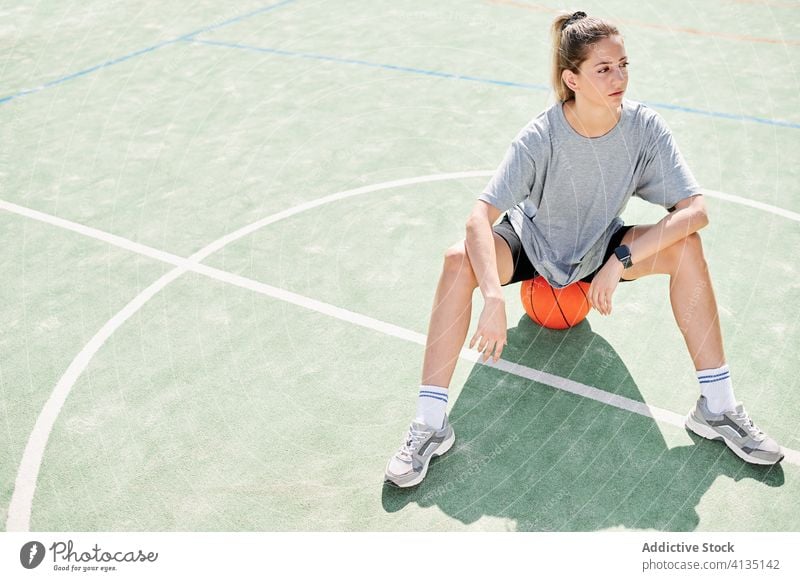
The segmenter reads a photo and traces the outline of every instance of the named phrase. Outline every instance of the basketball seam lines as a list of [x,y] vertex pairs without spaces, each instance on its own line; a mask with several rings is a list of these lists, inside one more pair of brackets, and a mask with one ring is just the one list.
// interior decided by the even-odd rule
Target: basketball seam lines
[[[577,281],[576,284],[584,296],[586,301],[586,304],[589,305],[589,310],[591,310],[591,304],[585,291],[583,291],[581,283],[582,281]],[[588,310],[587,313],[588,315]],[[585,314],[584,317],[586,316]]]
[[555,289],[551,286],[548,285],[553,295],[554,300],[565,323],[568,329],[571,326],[564,313],[560,305],[558,297],[555,292]]
[[534,289],[533,280],[529,285],[529,293],[528,302],[531,306],[531,310],[537,323],[538,324],[543,327],[545,326],[536,313],[535,304],[533,300],[533,293]]

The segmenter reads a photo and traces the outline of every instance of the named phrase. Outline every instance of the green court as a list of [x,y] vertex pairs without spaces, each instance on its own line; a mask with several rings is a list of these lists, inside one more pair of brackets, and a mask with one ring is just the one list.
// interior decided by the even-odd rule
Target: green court
[[[0,516],[8,531],[592,531],[597,530],[800,531],[800,316],[800,187],[800,75],[800,2],[628,2],[609,0],[570,5],[511,0],[417,2],[284,0],[164,2],[127,6],[93,1],[0,7],[4,46],[0,79],[0,314]],[[701,234],[714,283],[736,393],[761,428],[786,448],[785,460],[775,467],[748,466],[721,444],[690,436],[681,423],[699,393],[694,369],[670,309],[667,277],[651,277],[618,286],[609,318],[594,312],[570,331],[544,330],[526,318],[517,285],[506,287],[509,344],[499,365],[482,365],[465,350],[451,385],[449,415],[457,436],[454,450],[433,462],[424,483],[406,491],[383,486],[383,470],[413,416],[431,304],[446,248],[463,237],[466,217],[517,131],[549,105],[549,24],[559,9],[579,9],[619,24],[631,64],[627,98],[646,103],[664,117],[703,189],[711,220]],[[663,210],[632,199],[623,217],[628,224],[657,222]],[[477,292],[472,330],[483,304]]]

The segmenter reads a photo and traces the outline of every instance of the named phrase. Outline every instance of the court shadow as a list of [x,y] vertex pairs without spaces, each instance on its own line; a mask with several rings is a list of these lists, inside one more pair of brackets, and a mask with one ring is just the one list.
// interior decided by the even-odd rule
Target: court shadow
[[[613,528],[691,531],[700,523],[695,507],[715,480],[722,476],[738,481],[751,478],[770,488],[784,484],[783,468],[755,466],[741,461],[721,443],[709,441],[690,434],[694,444],[669,448],[658,425],[652,419],[486,366],[475,365],[449,415],[456,433],[456,444],[448,454],[432,461],[426,479],[417,487],[402,490],[384,484],[382,501],[386,511],[396,512],[412,501],[423,507],[437,506],[447,514],[467,524],[488,516],[514,520],[511,531],[588,531]],[[611,345],[592,330],[588,320],[567,331],[552,331],[540,328],[524,316],[515,328],[508,330],[508,343],[502,359],[537,369],[637,401],[643,399],[628,370]]]

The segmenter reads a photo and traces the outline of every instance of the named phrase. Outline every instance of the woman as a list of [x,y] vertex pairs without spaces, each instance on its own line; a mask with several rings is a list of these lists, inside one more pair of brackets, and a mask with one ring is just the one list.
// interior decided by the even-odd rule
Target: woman
[[[701,394],[685,425],[702,437],[723,440],[741,459],[758,464],[774,464],[784,458],[779,446],[756,427],[735,399],[724,352],[715,298],[698,231],[709,223],[701,190],[678,150],[667,125],[657,113],[642,104],[624,99],[628,78],[628,61],[622,37],[614,24],[577,12],[557,16],[553,23],[553,84],[558,102],[532,120],[516,135],[502,162],[468,217],[466,239],[447,250],[430,321],[416,416],[400,449],[391,458],[386,469],[385,482],[402,487],[417,485],[424,478],[430,459],[448,451],[455,441],[446,413],[447,389],[469,328],[473,290],[480,288],[485,304],[469,348],[476,346],[484,360],[499,359],[506,343],[506,316],[502,287],[541,274],[556,288],[581,280],[591,283],[587,299],[603,316],[612,313],[612,296],[619,282],[656,274],[669,274],[672,310],[695,366]],[[619,217],[632,194],[670,211],[656,224],[625,226]],[[503,222],[491,227],[506,210]]]

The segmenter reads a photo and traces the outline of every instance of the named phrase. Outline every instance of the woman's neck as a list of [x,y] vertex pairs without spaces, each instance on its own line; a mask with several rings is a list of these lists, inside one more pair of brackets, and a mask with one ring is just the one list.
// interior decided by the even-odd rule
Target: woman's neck
[[567,120],[576,132],[583,136],[591,138],[603,136],[614,128],[620,119],[622,107],[620,106],[614,111],[610,111],[606,108],[592,106],[583,101],[579,102],[575,99],[572,99],[563,103],[564,114]]

